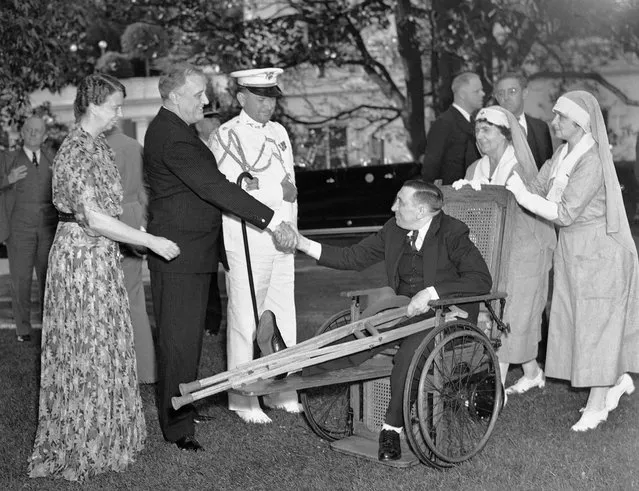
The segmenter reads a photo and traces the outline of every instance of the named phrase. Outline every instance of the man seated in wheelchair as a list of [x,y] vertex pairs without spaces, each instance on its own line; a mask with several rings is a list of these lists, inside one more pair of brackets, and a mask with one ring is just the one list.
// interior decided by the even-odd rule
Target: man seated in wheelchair
[[[339,247],[321,244],[299,235],[297,248],[317,260],[320,265],[343,270],[362,270],[378,262],[385,261],[388,285],[398,294],[411,298],[406,311],[409,317],[420,316],[419,320],[435,316],[428,304],[430,300],[451,297],[481,295],[490,292],[492,279],[487,266],[479,251],[470,239],[468,227],[462,222],[442,212],[443,196],[438,186],[419,180],[409,180],[401,187],[391,208],[395,216],[387,221],[380,231],[349,247]],[[403,388],[413,354],[428,331],[426,330],[403,339],[393,361],[393,368],[390,379],[391,396],[379,442],[378,460],[395,460],[401,457],[400,436],[403,425]],[[345,368],[362,362],[387,347],[383,347],[331,361],[311,368],[310,373],[320,370]],[[479,304],[463,304],[471,322],[476,322],[479,309]]]

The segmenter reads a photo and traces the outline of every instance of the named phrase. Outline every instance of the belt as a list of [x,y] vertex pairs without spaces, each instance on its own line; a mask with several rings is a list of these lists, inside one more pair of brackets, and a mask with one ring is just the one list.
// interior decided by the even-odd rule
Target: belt
[[73,213],[66,213],[58,211],[58,220],[61,222],[73,222],[77,223],[77,221]]

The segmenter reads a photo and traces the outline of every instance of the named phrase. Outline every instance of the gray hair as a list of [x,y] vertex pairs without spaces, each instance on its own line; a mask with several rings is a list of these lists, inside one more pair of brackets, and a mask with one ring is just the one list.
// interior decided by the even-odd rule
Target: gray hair
[[171,67],[161,76],[158,83],[158,87],[162,100],[167,100],[170,93],[184,86],[188,77],[194,75],[206,78],[204,72],[199,68],[190,64],[179,64]]
[[455,94],[464,86],[468,85],[472,79],[476,77],[479,78],[479,75],[473,72],[463,72],[454,77],[451,86],[452,92]]

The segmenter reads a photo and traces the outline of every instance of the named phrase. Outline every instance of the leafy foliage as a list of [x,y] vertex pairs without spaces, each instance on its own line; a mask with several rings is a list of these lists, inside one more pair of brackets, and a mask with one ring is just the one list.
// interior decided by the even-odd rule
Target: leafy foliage
[[133,58],[139,58],[147,60],[154,59],[165,56],[168,50],[168,37],[164,29],[159,26],[141,22],[137,22],[127,26],[121,37],[122,50],[126,54]]
[[[79,0],[71,2],[64,0],[4,0],[2,10],[2,28],[0,28],[0,45],[4,47],[0,51],[0,105],[4,122],[12,122],[27,104],[29,93],[35,90],[47,88],[55,91],[70,83],[74,83],[93,70],[94,58],[81,56],[86,36],[87,14],[94,7],[89,0]],[[76,51],[70,50],[73,45]]]
[[125,78],[132,77],[134,74],[132,65],[128,57],[124,54],[112,51],[108,51],[98,59],[95,67],[97,71],[107,73],[118,78]]

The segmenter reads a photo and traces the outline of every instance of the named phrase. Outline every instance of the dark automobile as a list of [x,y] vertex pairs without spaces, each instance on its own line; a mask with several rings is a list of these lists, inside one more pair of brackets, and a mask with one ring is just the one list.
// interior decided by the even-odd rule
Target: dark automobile
[[[420,177],[420,165],[415,163],[400,163],[388,165],[312,170],[296,169],[296,180],[299,193],[298,226],[306,235],[357,234],[376,230],[392,216],[391,207],[398,191],[405,180]],[[629,222],[633,223],[637,200],[638,186],[635,177],[632,162],[617,162],[615,165],[621,186],[624,203]]]
[[298,200],[298,228],[307,234],[322,233],[359,233],[377,229],[392,216],[391,207],[396,195],[404,181],[419,176],[420,170],[419,165],[414,163],[400,163],[387,165],[314,170],[296,169],[296,181],[299,193]]

